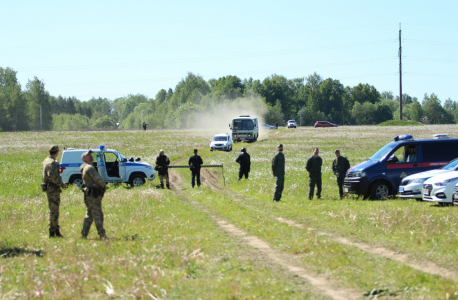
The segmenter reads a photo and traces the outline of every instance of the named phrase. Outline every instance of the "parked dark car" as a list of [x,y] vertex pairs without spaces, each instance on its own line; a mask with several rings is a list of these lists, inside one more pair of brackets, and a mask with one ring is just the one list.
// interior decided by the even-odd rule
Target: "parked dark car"
[[333,122],[325,121],[317,121],[314,126],[315,128],[320,127],[338,127],[337,124],[331,123]]

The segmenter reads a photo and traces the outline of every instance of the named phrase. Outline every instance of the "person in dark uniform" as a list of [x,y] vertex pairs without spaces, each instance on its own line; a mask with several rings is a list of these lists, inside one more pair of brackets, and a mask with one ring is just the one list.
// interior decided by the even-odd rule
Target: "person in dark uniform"
[[189,158],[188,164],[192,173],[192,187],[193,189],[197,180],[197,186],[200,187],[201,183],[200,178],[200,174],[201,166],[203,162],[202,158],[198,155],[197,156],[198,150],[194,148],[194,155]]
[[283,146],[281,143],[277,148],[278,152],[275,156],[272,161],[272,169],[273,175],[276,179],[276,185],[275,192],[273,200],[274,203],[280,201],[282,196],[282,192],[284,188],[285,168],[285,157],[283,153]]
[[168,167],[170,163],[170,162],[169,158],[165,155],[164,150],[161,149],[155,163],[156,165],[155,170],[157,170],[159,175],[161,189],[162,188],[163,190],[164,186],[164,180],[166,181],[166,185],[167,189],[170,189],[170,186],[168,172]]
[[147,125],[146,122],[143,122],[142,126],[144,131],[146,131],[147,127],[148,123]]
[[306,169],[309,173],[309,200],[312,200],[313,198],[314,193],[315,185],[317,186],[317,194],[316,192],[317,200],[321,198],[322,185],[321,170],[322,164],[322,160],[320,156],[318,156],[319,152],[319,148],[315,148],[313,152],[313,156],[311,157],[307,160]]
[[236,160],[236,162],[240,164],[239,175],[238,180],[241,180],[244,175],[247,180],[249,175],[251,164],[250,155],[247,153],[245,148],[242,148],[240,154]]
[[349,163],[348,159],[340,155],[340,150],[335,150],[336,159],[333,161],[332,168],[333,171],[336,176],[337,180],[337,184],[339,188],[339,191],[340,199],[342,199],[344,195],[343,190],[343,186],[345,177],[347,172],[350,167],[350,163]]

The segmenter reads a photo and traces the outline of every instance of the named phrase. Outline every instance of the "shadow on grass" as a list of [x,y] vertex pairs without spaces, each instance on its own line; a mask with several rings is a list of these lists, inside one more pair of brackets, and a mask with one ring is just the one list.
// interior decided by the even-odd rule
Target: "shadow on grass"
[[2,246],[0,246],[0,257],[4,258],[8,258],[22,256],[30,256],[43,257],[45,253],[43,250],[39,250],[23,248],[19,247],[6,247]]

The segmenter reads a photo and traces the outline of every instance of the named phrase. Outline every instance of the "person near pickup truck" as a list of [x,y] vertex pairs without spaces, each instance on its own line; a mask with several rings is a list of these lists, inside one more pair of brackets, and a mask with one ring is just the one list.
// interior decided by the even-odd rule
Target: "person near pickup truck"
[[322,160],[320,156],[319,155],[319,150],[318,148],[314,148],[313,152],[313,156],[311,157],[307,160],[306,169],[309,173],[309,200],[313,200],[315,186],[316,184],[317,190],[317,194],[316,192],[317,199],[321,199],[322,183],[321,170],[322,164]]
[[63,237],[60,232],[59,219],[59,208],[61,200],[60,197],[61,187],[65,188],[65,183],[63,183],[60,174],[59,163],[56,159],[59,153],[59,146],[52,146],[49,151],[49,156],[43,161],[42,176],[43,183],[42,184],[42,190],[46,192],[48,200],[48,204],[50,213],[49,224],[49,234],[50,238],[57,237]]
[[155,165],[155,170],[158,171],[160,181],[160,185],[163,190],[164,188],[164,180],[166,181],[166,185],[167,189],[170,189],[169,179],[168,172],[168,166],[170,162],[169,158],[164,154],[164,150],[161,149],[159,152],[159,156],[156,159]]
[[195,186],[196,181],[197,181],[197,185],[199,188],[201,184],[200,175],[201,166],[203,165],[203,161],[201,157],[197,154],[199,150],[195,149],[194,150],[194,155],[189,158],[188,163],[189,166],[192,173],[192,180],[191,184],[193,189]]
[[337,183],[339,190],[340,199],[343,199],[344,194],[343,189],[344,180],[347,172],[350,167],[350,163],[349,163],[348,159],[340,155],[340,150],[335,150],[336,159],[334,160],[332,165],[332,169],[337,179]]
[[82,153],[82,159],[84,163],[79,167],[82,174],[84,198],[84,202],[86,206],[87,212],[83,224],[83,228],[81,233],[83,238],[86,239],[89,233],[90,228],[93,222],[94,222],[101,240],[107,238],[103,223],[104,217],[102,209],[102,199],[106,190],[106,184],[93,165],[92,151],[90,150]]

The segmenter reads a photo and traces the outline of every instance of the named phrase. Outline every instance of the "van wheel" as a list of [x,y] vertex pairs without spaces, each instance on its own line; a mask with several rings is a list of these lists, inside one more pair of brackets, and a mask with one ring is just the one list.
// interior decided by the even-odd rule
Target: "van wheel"
[[75,185],[79,187],[82,187],[83,185],[82,177],[77,175],[76,176],[72,176],[69,181],[69,184]]
[[382,181],[377,183],[376,183],[372,186],[371,191],[371,199],[376,200],[385,200],[389,197],[390,193],[390,189],[387,183],[386,183]]
[[131,176],[130,183],[133,188],[134,187],[143,185],[145,182],[145,177],[139,174],[135,174]]

